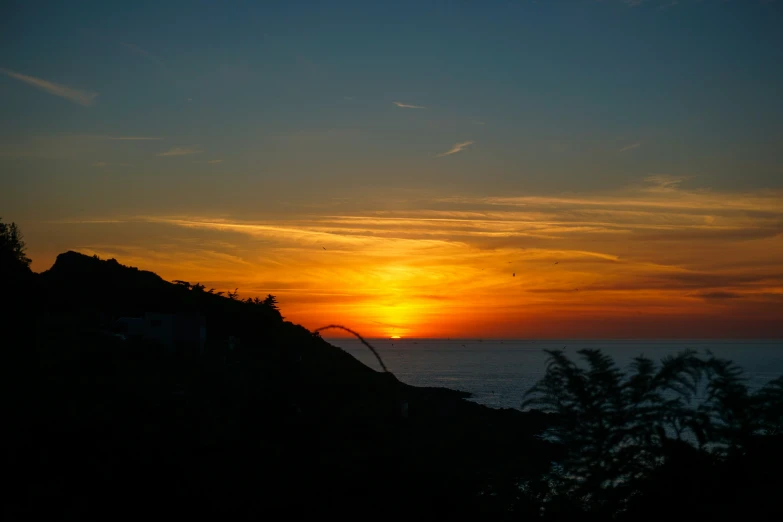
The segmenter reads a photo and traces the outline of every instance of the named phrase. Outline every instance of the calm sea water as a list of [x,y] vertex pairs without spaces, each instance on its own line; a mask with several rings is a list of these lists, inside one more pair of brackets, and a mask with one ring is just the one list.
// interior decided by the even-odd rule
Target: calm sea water
[[[621,368],[627,368],[634,357],[643,354],[654,361],[689,348],[704,355],[708,349],[718,357],[730,359],[745,369],[748,386],[756,388],[783,374],[783,340],[703,341],[649,341],[645,340],[575,341],[488,340],[374,339],[369,341],[380,354],[386,365],[401,381],[416,386],[436,386],[471,392],[475,402],[498,408],[518,408],[523,400],[523,394],[544,375],[547,356],[545,349],[565,348],[567,353],[573,354],[581,348],[599,348],[612,356]],[[377,361],[370,351],[356,339],[329,339],[330,343],[343,349],[365,364],[375,369],[380,369]]]

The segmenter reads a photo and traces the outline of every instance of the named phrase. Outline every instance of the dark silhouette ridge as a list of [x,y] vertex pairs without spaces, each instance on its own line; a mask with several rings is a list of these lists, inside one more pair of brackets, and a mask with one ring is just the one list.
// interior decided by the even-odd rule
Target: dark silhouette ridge
[[[479,494],[506,475],[542,474],[557,447],[533,436],[543,428],[545,416],[510,410],[494,410],[463,400],[469,394],[446,389],[409,387],[389,374],[372,370],[310,331],[286,321],[274,307],[211,293],[198,284],[169,283],[152,273],[72,252],[60,255],[50,270],[33,276],[4,299],[16,304],[14,315],[3,317],[2,344],[8,352],[5,381],[14,392],[6,395],[10,439],[4,468],[15,477],[4,509],[9,519],[79,519],[132,518],[147,514],[241,518],[277,517],[288,518],[333,514],[395,518],[414,512],[426,517],[501,510],[496,499]],[[169,350],[153,338],[114,335],[116,319],[140,317],[152,312],[151,318],[175,314],[203,316],[207,337],[204,350]]]

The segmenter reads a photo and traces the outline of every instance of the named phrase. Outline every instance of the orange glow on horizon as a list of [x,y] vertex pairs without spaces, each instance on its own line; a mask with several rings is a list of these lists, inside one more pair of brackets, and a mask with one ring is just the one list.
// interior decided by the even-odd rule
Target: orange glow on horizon
[[[371,338],[471,337],[482,338],[569,337],[783,337],[783,275],[783,239],[776,224],[783,220],[783,199],[779,193],[733,194],[680,189],[680,180],[651,178],[646,184],[618,193],[596,197],[445,198],[414,209],[322,214],[277,221],[234,221],[223,218],[153,217],[60,223],[61,230],[79,232],[80,251],[156,272],[167,280],[182,279],[223,290],[239,288],[240,297],[276,295],[284,317],[312,329],[328,324],[343,324]],[[35,270],[44,270],[57,252],[38,253],[30,241]],[[110,242],[121,228],[123,244]]]

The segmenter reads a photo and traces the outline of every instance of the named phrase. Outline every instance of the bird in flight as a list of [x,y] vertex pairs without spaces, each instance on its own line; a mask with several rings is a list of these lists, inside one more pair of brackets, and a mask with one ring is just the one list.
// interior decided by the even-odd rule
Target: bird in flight
[[558,264],[557,260],[554,264],[557,265]]
[[512,277],[515,277],[515,273],[512,273]]
[[326,250],[325,247],[322,246],[323,249]]

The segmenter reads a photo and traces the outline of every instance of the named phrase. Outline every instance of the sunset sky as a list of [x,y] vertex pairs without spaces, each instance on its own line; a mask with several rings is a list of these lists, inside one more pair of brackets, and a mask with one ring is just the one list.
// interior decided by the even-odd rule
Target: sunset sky
[[241,296],[276,294],[284,316],[309,328],[340,322],[370,337],[623,338],[783,337],[783,0],[606,0],[422,1],[388,2],[129,2],[3,2],[0,6],[0,218],[21,225],[36,272],[49,269],[57,254],[72,249],[221,290],[238,288]]

